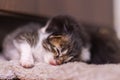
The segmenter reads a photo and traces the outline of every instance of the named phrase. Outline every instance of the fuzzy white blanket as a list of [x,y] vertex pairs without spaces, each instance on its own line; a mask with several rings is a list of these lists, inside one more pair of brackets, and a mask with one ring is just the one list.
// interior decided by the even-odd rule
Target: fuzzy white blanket
[[90,65],[83,63],[79,62],[69,63],[62,65],[58,66],[54,66],[43,63],[36,63],[34,67],[32,68],[26,69],[20,66],[18,62],[19,61],[8,61],[10,62],[6,61],[0,60],[0,79],[10,79],[10,80],[15,78],[23,80],[120,80],[120,64],[114,64],[98,65]]

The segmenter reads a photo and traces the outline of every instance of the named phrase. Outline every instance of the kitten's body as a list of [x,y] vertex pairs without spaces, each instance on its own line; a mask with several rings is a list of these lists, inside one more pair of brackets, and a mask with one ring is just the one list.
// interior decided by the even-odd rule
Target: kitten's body
[[90,48],[91,57],[91,61],[90,59],[89,63],[101,64],[112,63],[120,63],[120,41],[117,36],[115,30],[114,31],[113,27],[106,27],[94,26],[84,25],[85,28],[87,32],[90,36],[91,50]]
[[33,66],[35,61],[41,61],[54,65],[62,64],[67,62],[76,61],[83,61],[89,63],[101,64],[104,63],[116,63],[120,62],[120,48],[119,41],[114,31],[108,28],[92,27],[93,28],[89,27],[80,25],[70,17],[66,16],[56,16],[49,20],[47,24],[42,28],[40,28],[40,26],[36,24],[31,24],[19,29],[12,33],[7,36],[4,42],[3,47],[3,51],[6,57],[11,60],[11,59],[15,59],[20,60],[20,64],[24,67],[31,67]]
[[40,28],[41,26],[35,23],[32,23],[25,26],[22,26],[22,27],[16,30],[7,36],[4,41],[3,46],[3,52],[5,56],[6,59],[9,60],[20,60],[20,64],[24,67],[31,67],[33,66],[35,61],[39,62],[39,61],[43,62],[44,61],[44,57],[45,53],[49,53],[48,54],[50,53],[44,49],[43,50],[42,43],[43,39],[47,36],[47,34],[41,33]]
[[[19,35],[23,33],[32,33],[37,31],[38,28],[39,30],[39,26],[35,24],[30,24],[29,26],[29,24],[26,26],[22,26],[8,35],[6,37],[4,40],[3,45],[3,52],[5,56],[8,60],[15,59],[19,59],[19,56],[16,56],[17,55],[19,55],[15,53],[18,53],[18,51],[17,51],[15,46],[13,42],[14,39]],[[36,27],[33,27],[34,26]],[[15,54],[15,57],[14,56]]]

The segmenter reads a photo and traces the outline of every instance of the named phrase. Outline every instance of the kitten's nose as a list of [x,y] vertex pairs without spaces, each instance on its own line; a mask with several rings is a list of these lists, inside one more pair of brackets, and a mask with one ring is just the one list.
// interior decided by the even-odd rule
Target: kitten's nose
[[56,60],[50,60],[49,64],[56,66],[57,64]]
[[62,64],[62,61],[60,60],[50,60],[49,64],[54,65],[54,66]]

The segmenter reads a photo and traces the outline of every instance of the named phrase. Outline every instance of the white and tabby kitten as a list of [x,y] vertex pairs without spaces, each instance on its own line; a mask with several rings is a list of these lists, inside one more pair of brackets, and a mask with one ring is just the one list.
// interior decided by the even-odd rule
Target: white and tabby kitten
[[[68,17],[64,16],[56,16],[49,20],[45,26],[41,28],[40,28],[41,26],[35,23],[32,23],[22,27],[16,30],[7,36],[4,41],[3,46],[3,52],[6,59],[11,60],[18,60],[22,66],[26,68],[33,67],[35,62],[44,62],[53,65],[59,65],[67,62],[76,61],[84,61],[86,62],[90,60],[89,46],[87,37],[88,37],[84,31],[75,21]],[[79,34],[79,30],[81,30],[80,32]]]
[[41,62],[43,61],[49,63],[49,59],[52,58],[51,52],[45,50],[42,45],[42,41],[47,38],[50,34],[44,33],[44,29],[47,27],[43,28],[40,28],[41,26],[35,23],[31,23],[29,24],[25,25],[27,26],[22,26],[22,27],[16,30],[7,36],[4,41],[3,46],[3,51],[4,55],[7,60],[19,60],[21,65],[26,68],[31,67],[33,67],[35,62],[36,60],[36,62],[41,61]]
[[40,28],[40,25],[36,24],[30,24],[16,30],[12,33],[7,36],[3,44],[3,52],[5,56],[8,60],[19,60],[21,65],[24,67],[28,68],[29,67],[33,67],[35,62],[44,62],[53,65],[59,65],[67,62],[78,61],[83,61],[87,63],[101,64],[110,63],[119,63],[120,61],[120,45],[119,39],[118,39],[114,30],[106,27],[102,27],[92,26],[92,27],[84,25],[83,26],[79,24],[74,19],[69,16],[55,16],[47,22],[47,23],[44,27]]
[[[27,26],[22,26],[22,27],[16,30],[10,34],[6,36],[6,37],[3,44],[3,51],[4,55],[7,60],[19,60],[21,66],[25,67],[26,68],[33,67],[35,62],[44,62],[49,64],[54,65],[62,64],[63,60],[63,56],[61,54],[62,58],[61,56],[60,60],[55,60],[56,54],[60,54],[61,53],[66,54],[68,50],[67,46],[65,46],[67,42],[68,45],[68,39],[65,39],[68,37],[64,38],[66,37],[62,35],[53,35],[50,33],[45,32],[45,31],[48,26],[49,22],[42,28],[40,28],[41,26],[35,23],[31,23],[26,25]],[[70,57],[65,56],[65,61],[63,62],[66,62],[72,58]],[[62,47],[59,46],[61,43],[65,45],[62,45]],[[46,42],[47,41],[50,43],[46,44]]]

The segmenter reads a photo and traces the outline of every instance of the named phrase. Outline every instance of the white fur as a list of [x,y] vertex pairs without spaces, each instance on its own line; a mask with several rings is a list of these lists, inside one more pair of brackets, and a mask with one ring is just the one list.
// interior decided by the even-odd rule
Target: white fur
[[9,36],[9,34],[5,39],[3,43],[3,52],[6,59],[11,60],[11,59],[14,60],[18,60],[20,55],[13,42],[13,36]]
[[21,44],[20,48],[21,46],[21,53],[20,64],[25,67],[32,67],[34,65],[34,61],[31,49],[30,45],[28,43],[25,43]]
[[85,61],[89,61],[91,56],[90,52],[88,47],[86,48],[82,48],[81,55],[80,54],[81,60]]
[[31,67],[34,65],[34,61],[31,49],[30,45],[25,41],[21,43],[17,43],[17,41],[14,41],[14,44],[18,50],[19,52],[20,50],[20,64],[24,67],[28,67],[26,68]]
[[36,61],[39,61],[37,62],[42,61],[47,63],[51,62],[49,61],[53,59],[53,53],[51,52],[46,51],[43,47],[42,45],[42,41],[47,38],[50,34],[51,33],[46,33],[46,30],[49,24],[49,21],[46,26],[40,29],[38,33],[39,33],[39,42],[38,43],[34,49],[33,53],[35,54],[33,54],[36,59]]
[[45,54],[49,54],[43,47],[42,45],[42,41],[48,37],[50,35],[46,33],[39,33],[40,37],[39,35],[39,41],[36,46],[31,50],[33,50],[33,54],[36,59],[36,61],[45,61],[43,59],[45,58],[43,58]]
[[50,53],[48,53],[44,55],[44,61],[49,64],[51,60],[52,62],[54,59],[53,55]]

